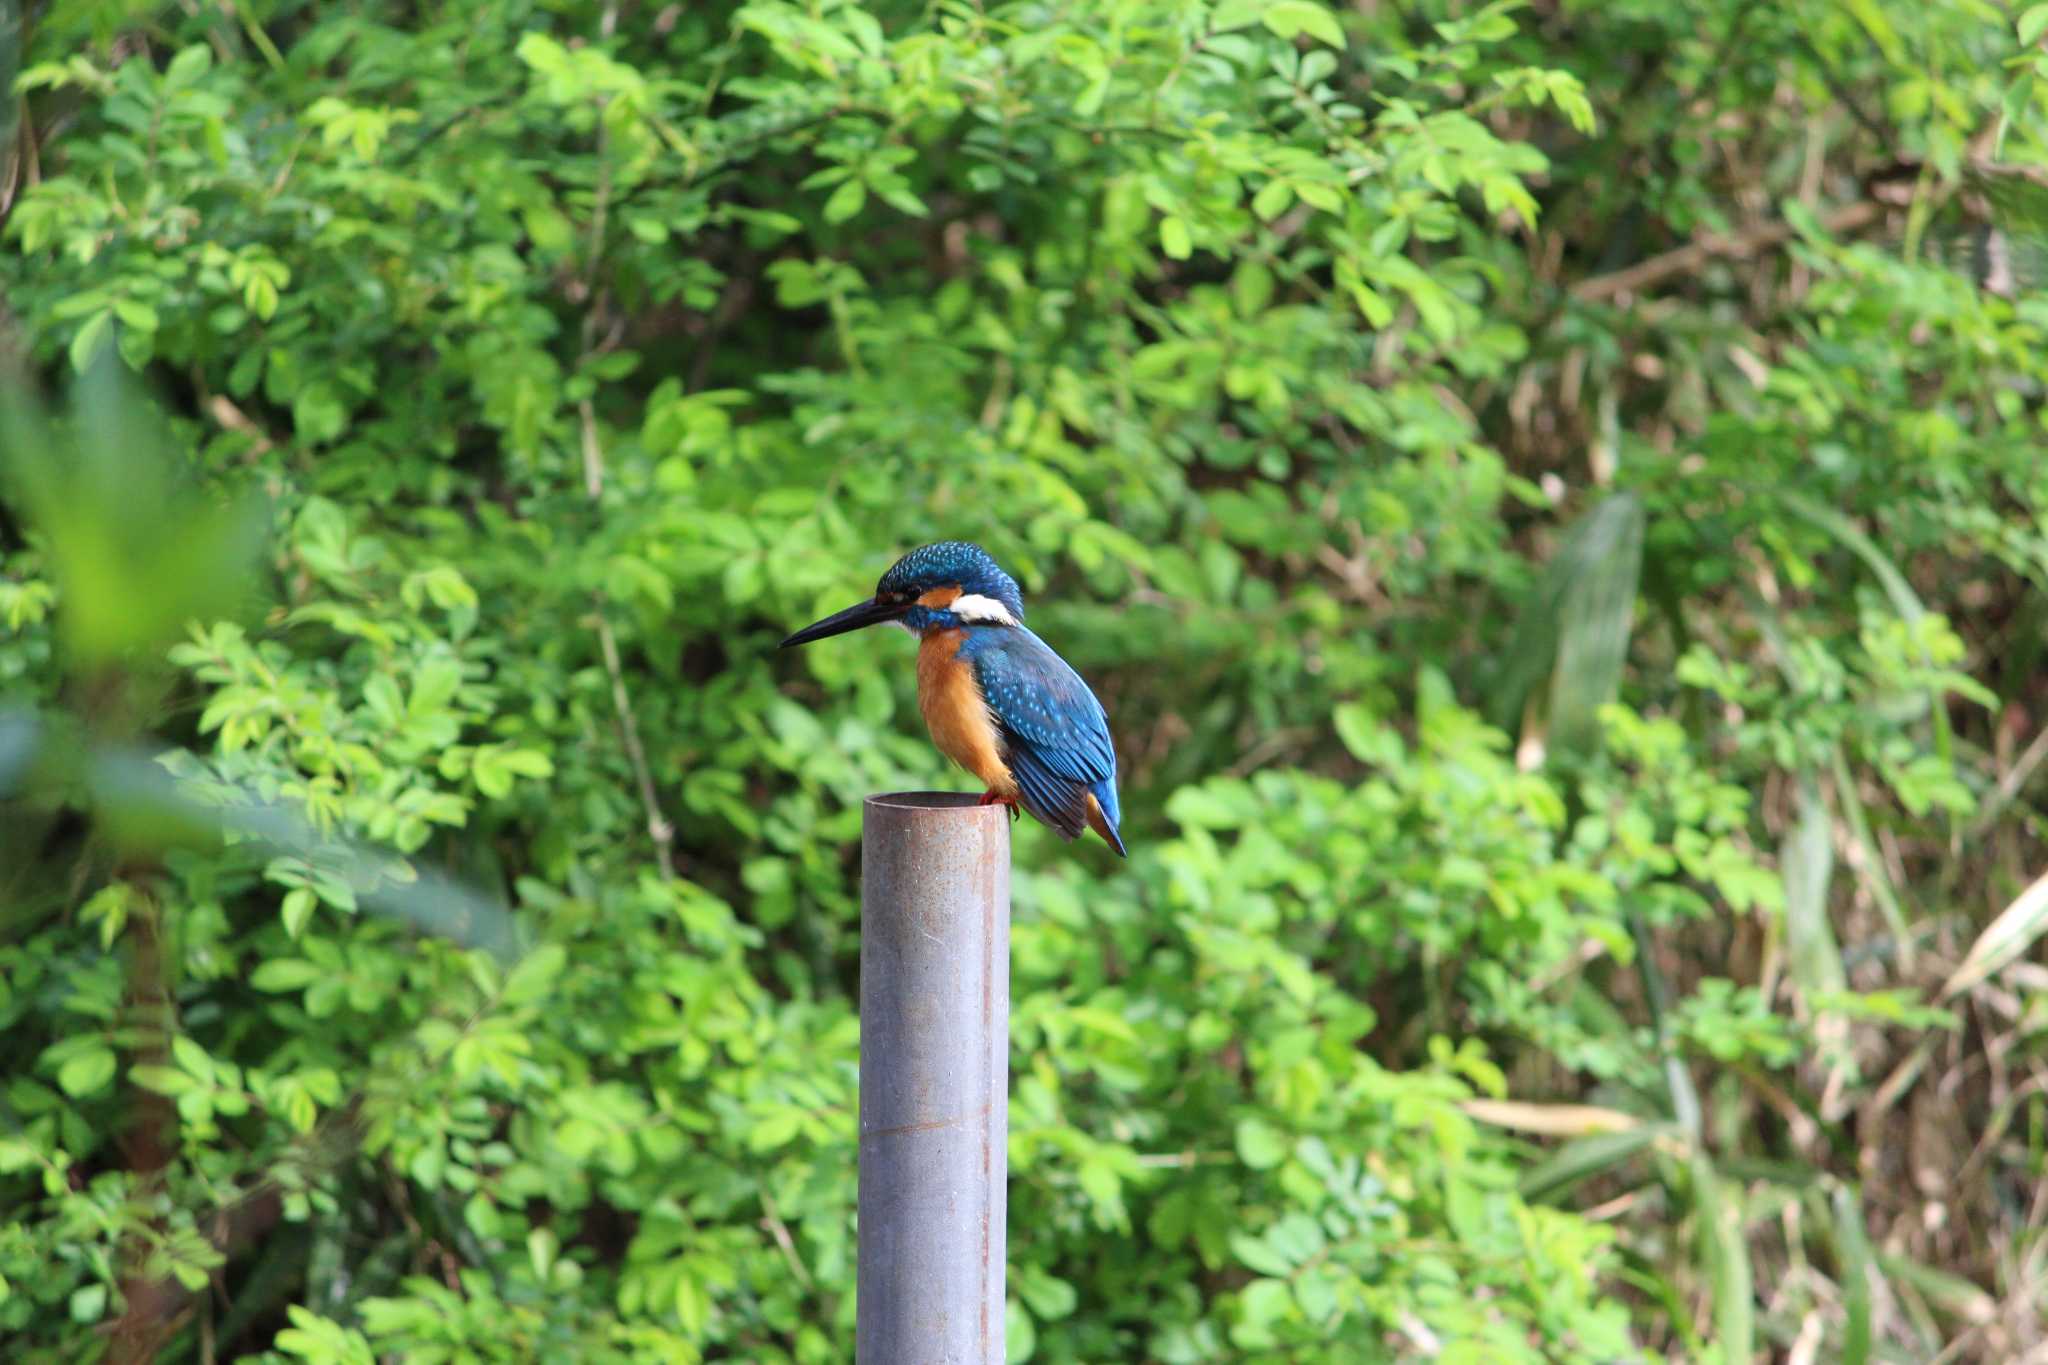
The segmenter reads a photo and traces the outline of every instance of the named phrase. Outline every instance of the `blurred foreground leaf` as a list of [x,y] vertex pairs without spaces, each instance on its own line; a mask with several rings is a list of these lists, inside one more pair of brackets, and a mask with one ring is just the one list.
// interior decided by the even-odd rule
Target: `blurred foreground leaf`
[[74,666],[85,670],[144,653],[170,640],[188,621],[236,614],[253,597],[253,559],[266,527],[267,506],[253,496],[230,497],[202,488],[188,476],[164,415],[145,401],[110,351],[105,349],[74,385],[66,415],[55,418],[19,388],[0,394],[0,489],[17,500],[40,540],[60,592],[59,632]]
[[1645,518],[1643,502],[1631,492],[1607,496],[1569,529],[1519,616],[1502,671],[1490,690],[1490,712],[1496,723],[1512,729],[1533,693],[1547,698],[1542,740],[1547,748],[1581,753],[1599,737],[1599,708],[1617,697],[1641,571]]

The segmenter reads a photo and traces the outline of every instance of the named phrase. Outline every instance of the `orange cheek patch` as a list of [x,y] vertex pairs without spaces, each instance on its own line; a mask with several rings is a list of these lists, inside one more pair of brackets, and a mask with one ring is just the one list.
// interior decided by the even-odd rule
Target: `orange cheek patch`
[[922,594],[918,600],[920,605],[933,608],[946,608],[961,596],[961,589],[957,586],[947,586],[932,589]]

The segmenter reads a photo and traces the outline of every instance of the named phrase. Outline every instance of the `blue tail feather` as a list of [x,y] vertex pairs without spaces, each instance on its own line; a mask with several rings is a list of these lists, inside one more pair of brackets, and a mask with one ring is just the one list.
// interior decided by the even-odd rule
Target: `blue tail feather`
[[1126,851],[1120,833],[1121,818],[1115,779],[1111,776],[1091,785],[1089,789],[1101,811],[1103,822],[1109,834],[1109,841],[1119,856],[1124,856]]

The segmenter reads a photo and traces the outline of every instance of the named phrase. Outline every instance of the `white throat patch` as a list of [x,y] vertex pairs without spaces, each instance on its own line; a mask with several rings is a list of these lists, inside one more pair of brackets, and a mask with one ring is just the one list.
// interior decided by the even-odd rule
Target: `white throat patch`
[[960,596],[946,608],[967,622],[990,622],[1010,626],[1018,625],[1017,620],[1006,606],[999,600],[981,595],[972,594]]

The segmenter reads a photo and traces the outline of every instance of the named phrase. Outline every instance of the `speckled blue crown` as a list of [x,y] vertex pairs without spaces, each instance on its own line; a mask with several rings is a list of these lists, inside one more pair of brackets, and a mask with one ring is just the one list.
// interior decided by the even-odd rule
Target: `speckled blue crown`
[[923,546],[905,555],[881,577],[876,595],[917,594],[939,587],[958,585],[964,594],[986,596],[1002,603],[1016,621],[1023,621],[1025,610],[1019,586],[980,546],[968,542],[946,541]]

